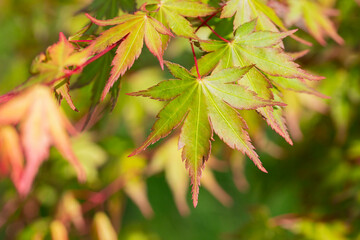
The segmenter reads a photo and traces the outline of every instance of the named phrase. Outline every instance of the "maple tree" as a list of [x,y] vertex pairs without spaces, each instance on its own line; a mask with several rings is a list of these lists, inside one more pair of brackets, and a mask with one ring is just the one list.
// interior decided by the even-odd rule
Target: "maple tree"
[[[207,181],[217,185],[209,170],[204,170],[207,162],[211,157],[212,142],[217,136],[228,146],[248,156],[261,171],[267,173],[250,139],[252,122],[246,121],[248,113],[257,112],[270,127],[291,145],[293,144],[285,118],[288,92],[304,93],[326,99],[326,95],[315,90],[313,84],[325,78],[302,69],[296,61],[309,51],[287,52],[283,39],[290,37],[304,45],[312,45],[309,41],[299,37],[294,25],[302,25],[322,45],[326,45],[325,37],[329,36],[340,45],[344,43],[320,2],[307,0],[281,0],[277,1],[247,0],[212,1],[202,0],[137,0],[136,7],[127,11],[124,6],[132,6],[136,2],[122,1],[119,12],[110,16],[102,13],[100,5],[94,5],[98,11],[87,10],[85,14],[89,22],[76,34],[67,38],[63,33],[59,33],[59,40],[34,59],[31,68],[31,77],[23,84],[0,97],[0,174],[10,176],[19,194],[25,196],[31,191],[32,184],[41,164],[49,157],[49,148],[54,145],[63,157],[73,165],[79,180],[85,181],[85,172],[72,148],[69,135],[91,128],[108,109],[113,109],[122,90],[120,84],[138,70],[135,61],[143,56],[148,57],[143,44],[158,61],[162,70],[165,64],[174,79],[166,79],[147,89],[126,93],[134,100],[140,96],[166,102],[158,114],[149,136],[129,154],[121,154],[119,180],[113,185],[115,189],[123,188],[125,193],[137,204],[145,217],[152,217],[153,211],[146,195],[146,188],[143,175],[164,170],[175,174],[186,183],[182,172],[175,172],[168,161],[163,160],[162,167],[150,165],[147,173],[145,157],[149,152],[144,150],[181,126],[178,136],[178,152],[174,151],[175,140],[169,139],[171,151],[183,161],[191,179],[193,206],[197,206],[202,173],[207,171]],[[189,69],[175,63],[177,59],[170,53],[172,41],[185,41],[193,56],[187,62],[193,62]],[[168,178],[179,210],[183,215],[189,211],[185,201],[186,185],[176,185]],[[64,98],[72,110],[84,113],[74,128],[55,101],[55,97],[60,106]],[[101,228],[109,228],[110,235],[115,235],[103,213],[97,213],[94,222],[95,233],[100,235]],[[54,221],[51,226],[52,231],[67,235],[66,229],[61,222]],[[102,203],[104,199],[96,195],[83,205],[91,210],[94,203]],[[87,91],[89,85],[92,90],[84,97],[72,90]],[[89,110],[75,106],[83,101],[89,103]],[[230,197],[218,198],[225,204],[231,202]],[[108,198],[114,191],[105,189],[104,193]],[[218,186],[212,191],[226,195]],[[64,213],[63,219],[72,217],[70,211]],[[81,215],[80,207],[75,204],[77,209],[76,214]],[[84,223],[74,223],[79,230]],[[153,162],[160,161],[155,152]],[[206,188],[212,189],[209,183]]]

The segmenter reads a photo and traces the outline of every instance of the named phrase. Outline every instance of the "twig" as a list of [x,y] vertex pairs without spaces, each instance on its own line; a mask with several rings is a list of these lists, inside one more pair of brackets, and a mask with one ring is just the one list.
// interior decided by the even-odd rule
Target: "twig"
[[194,58],[195,65],[197,73],[199,79],[201,79],[201,76],[199,71],[198,64],[196,56],[195,51],[193,44],[193,43],[190,38],[190,43],[192,51]]
[[228,43],[230,43],[230,41],[224,38],[220,35],[213,29],[212,28],[212,27],[208,25],[205,21],[206,20],[204,20],[200,17],[198,17],[199,20],[203,22],[205,26],[206,26],[219,38],[224,41]]
[[197,30],[196,28],[195,33],[203,26],[206,24],[207,24],[207,22],[211,20],[215,15],[219,13],[220,12],[216,12],[211,15],[206,19],[204,20],[206,21],[202,21],[201,25],[197,27]]

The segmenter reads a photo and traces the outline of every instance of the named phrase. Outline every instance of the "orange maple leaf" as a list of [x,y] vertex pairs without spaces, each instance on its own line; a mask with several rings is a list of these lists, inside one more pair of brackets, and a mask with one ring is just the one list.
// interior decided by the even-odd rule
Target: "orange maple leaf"
[[10,174],[12,180],[17,187],[23,171],[23,155],[21,147],[19,135],[14,127],[10,126],[0,126],[0,175],[5,175]]
[[21,195],[25,195],[30,191],[32,183],[42,162],[48,158],[49,154],[49,149],[53,144],[59,151],[74,167],[80,181],[85,180],[85,174],[83,169],[72,150],[68,133],[75,133],[75,129],[60,110],[53,98],[50,88],[43,86],[35,86],[14,97],[10,100],[0,106],[0,126],[6,126],[11,125],[19,129],[20,147],[11,148],[3,144],[0,147],[2,150],[2,156],[10,156],[14,150],[18,154],[24,154],[26,160],[26,164],[20,176],[16,180],[15,185],[18,191]]

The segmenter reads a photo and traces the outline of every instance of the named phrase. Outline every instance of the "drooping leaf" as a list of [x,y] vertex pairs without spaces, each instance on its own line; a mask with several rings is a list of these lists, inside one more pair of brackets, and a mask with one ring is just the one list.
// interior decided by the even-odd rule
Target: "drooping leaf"
[[64,193],[59,202],[58,206],[58,210],[56,216],[56,218],[63,222],[71,222],[75,227],[78,231],[84,231],[86,225],[82,210],[82,207],[80,203],[75,197],[74,193],[73,193],[69,191]]
[[0,125],[10,125],[19,127],[21,136],[21,143],[26,159],[26,164],[17,188],[21,195],[26,195],[30,190],[33,181],[40,166],[47,158],[49,154],[49,149],[53,144],[65,158],[73,165],[76,170],[79,180],[83,181],[85,177],[84,171],[72,151],[68,133],[74,133],[73,127],[60,110],[54,101],[50,89],[42,86],[35,86],[14,97],[9,101],[0,106]]
[[196,207],[198,200],[198,195],[201,173],[205,163],[208,159],[210,154],[211,144],[213,129],[226,144],[241,151],[252,159],[259,169],[266,172],[261,163],[250,142],[250,139],[245,129],[248,128],[235,109],[255,109],[266,106],[283,105],[282,103],[262,99],[256,96],[254,92],[249,91],[237,82],[252,66],[241,68],[232,68],[224,69],[209,76],[205,77],[197,77],[189,72],[181,66],[168,62],[166,64],[170,71],[177,79],[173,80],[165,81],[147,90],[135,93],[131,93],[130,95],[151,97],[160,100],[171,100],[160,112],[151,133],[143,145],[134,151],[130,156],[137,154],[149,146],[167,135],[176,127],[184,121],[179,140],[179,148],[182,148],[182,156],[192,180],[193,190],[193,203]]
[[147,218],[151,218],[154,214],[151,206],[147,196],[147,188],[146,183],[143,177],[144,176],[144,172],[146,165],[146,159],[140,155],[133,158],[128,158],[127,155],[129,154],[124,154],[119,160],[119,166],[120,170],[119,175],[123,179],[124,183],[124,190],[126,194],[130,197],[139,208],[142,214]]
[[[152,176],[164,170],[166,180],[172,192],[177,207],[180,214],[184,216],[190,213],[186,200],[186,196],[188,191],[188,179],[186,170],[182,167],[182,151],[178,149],[178,136],[174,136],[168,140],[161,146],[157,148],[148,167],[147,173]],[[210,156],[209,158],[208,167],[204,169],[203,175],[201,179],[201,184],[217,199],[225,206],[229,206],[232,201],[231,197],[221,188],[218,182],[217,182],[211,169],[212,165],[216,165],[216,160]]]
[[17,133],[15,128],[11,126],[0,126],[0,175],[10,175],[13,182],[17,188],[21,181],[21,177],[23,172],[24,164],[24,160],[20,138],[19,134]]
[[175,136],[165,142],[163,145],[158,148],[154,154],[148,167],[148,171],[147,172],[150,176],[158,173],[164,170],[166,180],[172,192],[175,203],[180,214],[184,216],[189,214],[189,208],[187,204],[186,197],[188,189],[188,177],[186,171],[182,165],[182,161],[181,150],[178,149],[178,140]]
[[52,239],[53,240],[68,240],[68,234],[66,228],[62,222],[57,220],[55,220],[50,224],[50,228]]
[[276,86],[284,89],[291,90],[297,92],[310,94],[323,98],[328,98],[327,96],[317,91],[313,88],[309,86],[307,82],[303,79],[293,78],[286,78],[278,76],[268,76],[268,78],[272,80],[272,83]]
[[[270,7],[266,5],[263,0],[229,0],[223,8],[221,14],[221,18],[228,18],[234,16],[233,26],[234,31],[241,25],[246,23],[254,19],[257,19],[258,24],[256,25],[256,29],[262,31],[266,31],[279,32],[279,30],[284,31],[289,31],[284,25],[281,19],[277,15],[275,11]],[[310,46],[313,45],[309,42],[294,35],[291,35],[292,38],[306,45]]]
[[[306,85],[305,80],[319,80],[323,78],[312,75],[299,68],[299,65],[294,62],[290,56],[286,54],[282,48],[278,46],[282,39],[294,32],[292,31],[280,33],[276,32],[260,31],[255,32],[256,20],[253,20],[240,26],[236,31],[232,40],[228,42],[212,41],[200,43],[201,48],[209,53],[205,55],[198,61],[200,74],[206,74],[213,70],[216,71],[234,66],[241,67],[253,64],[256,65],[246,73],[241,83],[250,89],[248,90],[254,91],[259,97],[269,100],[275,99],[271,90],[274,85],[298,91],[321,95],[311,88]],[[292,142],[284,128],[279,126],[286,124],[283,122],[279,122],[280,118],[275,118],[273,107],[266,107],[257,109],[266,120],[271,127],[282,136],[292,145]],[[192,71],[194,74],[195,70],[193,67]]]
[[94,219],[92,229],[94,240],[116,240],[118,239],[117,234],[111,222],[105,213],[101,212],[97,212],[99,213],[96,213]]
[[134,14],[127,14],[108,20],[98,20],[88,15],[87,16],[92,22],[100,26],[117,25],[103,32],[97,39],[93,41],[89,47],[94,53],[100,52],[112,45],[117,43],[122,40],[122,41],[117,49],[116,54],[112,62],[112,68],[110,77],[102,93],[101,99],[103,100],[114,84],[118,79],[121,76],[132,66],[134,62],[139,56],[142,50],[144,39],[146,45],[152,54],[157,57],[160,63],[161,67],[163,67],[163,50],[160,36],[164,34],[172,36],[172,33],[161,23],[155,19],[147,15],[146,13],[138,11]]
[[289,25],[304,21],[307,29],[312,36],[321,44],[324,45],[326,44],[325,37],[329,36],[335,41],[339,44],[343,44],[344,40],[339,36],[333,23],[329,18],[325,12],[323,7],[318,2],[309,0],[289,0],[289,8],[288,13],[286,16],[286,21]]

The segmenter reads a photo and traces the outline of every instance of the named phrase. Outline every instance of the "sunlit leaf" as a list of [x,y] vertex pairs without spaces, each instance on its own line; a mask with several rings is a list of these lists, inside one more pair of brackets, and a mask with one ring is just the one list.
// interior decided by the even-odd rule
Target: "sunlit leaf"
[[155,142],[169,134],[176,127],[183,122],[182,130],[180,136],[179,143],[179,147],[183,149],[182,156],[192,180],[193,190],[193,205],[197,205],[198,195],[201,173],[205,163],[209,157],[213,129],[221,139],[231,147],[239,150],[248,155],[261,170],[266,172],[261,163],[250,142],[250,138],[245,130],[248,127],[235,109],[255,109],[266,106],[282,105],[282,103],[265,100],[258,97],[252,92],[248,90],[237,82],[251,67],[225,69],[206,77],[197,77],[189,72],[181,66],[168,62],[167,65],[172,74],[177,78],[176,80],[164,81],[157,85],[147,90],[130,94],[133,95],[151,97],[162,100],[167,100],[172,99],[160,112],[150,135],[142,146],[135,150],[131,155],[132,156],[140,152]]
[[[287,89],[319,95],[322,95],[306,85],[305,80],[319,80],[323,78],[308,73],[301,69],[283,49],[277,46],[284,38],[292,33],[291,31],[282,33],[262,31],[255,31],[256,19],[239,26],[234,34],[234,38],[229,42],[212,41],[200,43],[201,48],[209,53],[205,55],[198,61],[200,74],[205,74],[213,70],[216,71],[230,67],[244,67],[252,64],[256,65],[246,73],[240,83],[256,93],[259,97],[270,100],[274,100],[274,96],[271,90],[272,86],[281,86]],[[271,127],[291,144],[293,144],[286,130],[284,121],[282,117],[276,115],[273,107],[265,107],[258,109],[259,113],[263,116]],[[193,67],[192,71],[194,74],[195,70]]]
[[121,41],[122,41],[117,49],[116,54],[112,62],[112,66],[111,75],[102,93],[101,99],[103,100],[111,88],[118,79],[121,76],[132,66],[134,62],[139,56],[142,50],[144,39],[146,45],[152,54],[157,57],[160,63],[161,67],[163,67],[163,51],[160,36],[164,34],[172,36],[172,33],[161,23],[155,19],[140,11],[139,11],[134,14],[126,14],[116,18],[107,20],[98,20],[87,14],[88,18],[94,23],[101,26],[117,25],[103,32],[97,39],[93,41],[89,47],[95,54],[104,50],[108,47]]

